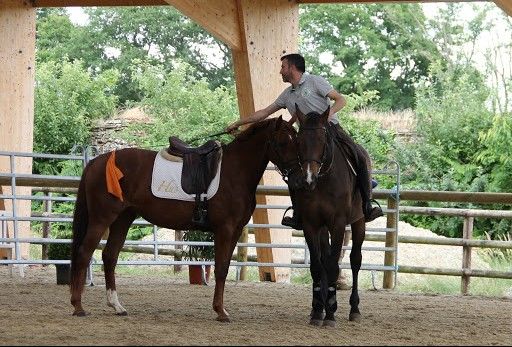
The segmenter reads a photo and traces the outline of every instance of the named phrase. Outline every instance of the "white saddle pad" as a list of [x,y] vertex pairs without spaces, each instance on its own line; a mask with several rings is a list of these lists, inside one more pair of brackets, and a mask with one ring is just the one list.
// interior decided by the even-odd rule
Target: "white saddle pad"
[[[183,167],[183,162],[170,161],[165,159],[158,153],[155,159],[153,170],[151,188],[153,195],[160,198],[171,199],[186,201],[195,201],[195,194],[188,194],[183,191],[181,184],[181,175]],[[208,189],[206,196],[208,200],[214,196],[218,190],[220,179],[220,175],[222,163],[222,158],[217,171],[217,172]],[[205,196],[202,193],[202,198]]]

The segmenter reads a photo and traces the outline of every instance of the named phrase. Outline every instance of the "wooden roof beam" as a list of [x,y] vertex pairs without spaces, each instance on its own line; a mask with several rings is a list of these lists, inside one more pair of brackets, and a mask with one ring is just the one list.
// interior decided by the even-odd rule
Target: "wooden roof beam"
[[509,0],[494,0],[494,3],[504,11],[510,16],[512,16],[512,2]]
[[34,7],[92,7],[99,6],[97,7],[120,6],[156,6],[169,5],[163,0],[33,0]]
[[206,1],[202,0],[165,0],[168,4],[173,6],[185,15],[204,28],[210,33],[230,47],[232,49],[240,50],[243,46],[238,12],[237,0],[210,0]]
[[[396,3],[394,4],[401,3],[439,3],[444,2],[442,3],[451,2],[472,2],[493,1],[491,0],[294,0],[300,4],[311,4],[334,3],[357,4],[380,3]],[[504,2],[508,2],[508,0],[498,0]]]

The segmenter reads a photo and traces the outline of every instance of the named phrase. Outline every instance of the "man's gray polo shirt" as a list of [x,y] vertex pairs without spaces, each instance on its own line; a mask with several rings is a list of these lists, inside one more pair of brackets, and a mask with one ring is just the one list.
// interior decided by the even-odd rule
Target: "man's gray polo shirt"
[[[322,114],[330,104],[330,98],[327,97],[327,94],[334,89],[324,77],[304,73],[301,78],[297,87],[290,86],[285,89],[275,101],[274,104],[280,108],[285,108],[289,111],[291,115],[295,115],[295,104],[296,102],[302,113],[306,114],[312,112],[316,112]],[[338,123],[337,115],[334,115],[330,121],[336,124]]]

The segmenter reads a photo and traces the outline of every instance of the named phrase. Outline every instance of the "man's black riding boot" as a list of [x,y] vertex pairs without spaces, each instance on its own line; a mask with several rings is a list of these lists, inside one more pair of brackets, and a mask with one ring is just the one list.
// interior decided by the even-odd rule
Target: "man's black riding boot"
[[301,219],[295,211],[295,209],[292,217],[286,216],[283,217],[281,224],[292,228],[298,230],[302,230],[302,226]]
[[281,224],[292,228],[298,230],[302,230],[302,220],[299,211],[299,206],[296,198],[295,197],[295,192],[291,189],[289,190],[292,203],[292,206],[288,208],[285,212],[286,213],[290,208],[293,209],[293,215],[292,217],[286,216],[283,217]]
[[370,196],[371,196],[371,185],[369,177],[368,169],[364,162],[363,158],[358,158],[357,162],[358,166],[357,170],[358,172],[357,180],[360,190],[363,202],[363,211],[365,218],[365,222],[370,222],[379,217],[383,216],[383,212],[379,204],[374,200],[377,203],[378,207],[372,207]]
[[376,207],[372,207],[371,201],[369,199],[363,206],[363,211],[365,218],[365,222],[370,222],[374,220],[379,217],[383,216],[383,212],[380,206]]

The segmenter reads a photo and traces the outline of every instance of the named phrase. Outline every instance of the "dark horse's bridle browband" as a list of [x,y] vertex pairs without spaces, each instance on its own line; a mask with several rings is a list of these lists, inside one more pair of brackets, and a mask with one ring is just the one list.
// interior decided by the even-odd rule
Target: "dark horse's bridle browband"
[[[308,126],[299,128],[299,133],[305,131],[312,131],[323,130],[326,140],[324,144],[322,156],[320,160],[318,160],[315,158],[304,158],[303,159],[299,151],[299,161],[302,170],[304,162],[312,161],[318,163],[320,167],[318,173],[318,177],[321,177],[329,172],[332,166],[334,153],[332,149],[333,144],[332,143],[332,139],[329,135],[327,130],[324,126],[312,127],[306,127]],[[322,171],[323,168],[330,153],[330,159],[326,170]]]

